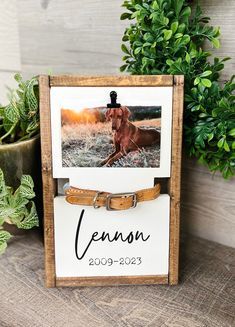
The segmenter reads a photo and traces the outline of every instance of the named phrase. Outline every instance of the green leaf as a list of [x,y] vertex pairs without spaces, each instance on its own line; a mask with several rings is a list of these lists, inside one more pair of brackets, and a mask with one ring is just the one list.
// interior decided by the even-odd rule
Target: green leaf
[[10,122],[15,123],[19,120],[20,116],[18,109],[15,105],[11,104],[9,104],[5,109],[5,116]]
[[181,23],[178,28],[178,32],[180,33],[184,33],[186,26],[184,23]]
[[19,83],[23,82],[22,81],[22,75],[18,73],[14,75],[14,79]]
[[181,40],[184,45],[188,44],[190,41],[190,36],[186,34],[182,37],[182,39]]
[[7,241],[11,238],[11,234],[10,233],[6,231],[0,230],[0,254],[3,254],[4,253],[7,246]]
[[138,47],[134,50],[134,54],[136,54],[136,55],[140,53],[142,49],[142,47]]
[[200,105],[195,105],[197,106],[193,106],[191,109],[192,112],[199,111],[201,107]]
[[209,142],[213,139],[214,135],[214,133],[210,133],[208,136],[208,142]]
[[226,152],[230,152],[230,149],[228,144],[226,140],[224,142],[224,146],[223,144],[224,149]]
[[29,213],[27,214],[23,220],[17,223],[17,227],[19,228],[26,229],[30,229],[34,227],[38,227],[39,225],[38,215],[37,214],[35,205],[32,201],[31,206],[31,208]]
[[176,17],[177,16],[179,16],[179,14],[183,6],[184,2],[184,0],[176,0],[178,1],[173,1],[173,2],[175,6]]
[[174,36],[176,39],[182,37],[184,35],[181,33],[176,33]]
[[131,19],[131,13],[123,13],[120,18],[121,20],[130,19]]
[[26,99],[28,106],[31,112],[33,110],[36,114],[36,111],[38,110],[39,104],[38,106],[38,101],[37,96],[36,96],[34,91],[34,87],[38,85],[38,82],[36,78],[32,78],[29,82],[27,87],[26,90]]
[[170,39],[172,35],[172,30],[165,30],[163,31],[164,35],[164,40],[166,40],[166,41]]
[[122,65],[120,68],[120,72],[124,72],[128,66],[129,65]]
[[31,198],[35,197],[35,194],[33,190],[34,184],[31,176],[29,175],[23,175],[21,178],[21,184],[19,188],[20,188],[20,193],[23,198],[31,199]]
[[125,35],[122,37],[122,41],[125,42],[129,40],[129,39],[128,35]]
[[201,74],[200,73],[200,77],[206,77],[211,75],[212,73],[213,72],[208,70],[206,71]]
[[228,133],[230,136],[235,137],[235,128],[231,129]]
[[125,44],[122,44],[121,47],[122,51],[127,54],[131,54],[130,53]]
[[222,149],[221,148],[223,147],[224,143],[224,138],[221,138],[218,142],[217,144],[218,148]]
[[171,30],[174,35],[175,31],[176,33],[179,23],[176,21],[172,23],[171,26]]
[[182,19],[183,17],[183,21],[185,22],[189,19],[188,18],[191,14],[191,9],[188,5],[188,7],[185,7],[182,11],[180,15]]
[[3,120],[3,126],[5,131],[8,132],[14,124],[15,123],[12,123],[9,119],[8,121],[7,117],[4,117]]
[[27,175],[23,175],[21,179],[21,183],[17,190],[14,193],[12,188],[5,185],[4,175],[2,170],[0,168],[0,253],[4,252],[6,248],[8,239],[12,236],[7,232],[1,229],[4,222],[14,224],[19,228],[28,229],[38,225],[39,223],[35,205],[33,201],[28,200],[34,196],[33,188],[34,184],[31,176]]
[[189,54],[187,52],[185,58],[185,59],[188,64],[190,63],[191,59]]
[[218,39],[214,38],[212,38],[211,41],[215,48],[220,48],[220,41]]
[[171,66],[174,62],[173,60],[169,59],[166,60],[167,65]]
[[152,7],[154,10],[158,10],[159,9],[159,5],[158,5],[157,1],[154,1],[152,5]]
[[210,80],[205,78],[202,78],[201,81],[202,84],[206,87],[210,88],[212,84]]
[[194,85],[196,85],[200,83],[200,78],[198,77],[196,77],[194,81]]

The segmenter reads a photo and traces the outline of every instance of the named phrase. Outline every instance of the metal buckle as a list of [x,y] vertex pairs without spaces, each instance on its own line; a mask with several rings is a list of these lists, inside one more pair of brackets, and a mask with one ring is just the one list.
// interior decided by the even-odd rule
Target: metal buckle
[[135,192],[130,192],[126,193],[115,193],[108,195],[106,199],[107,199],[106,204],[106,210],[111,211],[115,211],[119,209],[112,209],[110,206],[112,197],[113,198],[119,198],[132,197],[132,206],[129,208],[135,208],[137,205],[137,196]]
[[99,196],[102,192],[97,191],[95,197],[94,195],[93,204],[94,209],[97,209],[101,207],[97,205],[96,206],[96,202]]

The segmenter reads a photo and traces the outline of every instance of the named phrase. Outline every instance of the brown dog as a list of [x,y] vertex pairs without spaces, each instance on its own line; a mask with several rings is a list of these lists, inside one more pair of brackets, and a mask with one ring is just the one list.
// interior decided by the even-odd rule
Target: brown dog
[[130,115],[130,110],[125,106],[118,108],[111,108],[107,110],[106,115],[106,120],[112,122],[112,129],[114,132],[114,139],[115,151],[110,155],[103,161],[102,160],[101,166],[108,166],[113,164],[117,160],[126,155],[131,151],[137,150],[145,146],[150,146],[156,144],[160,144],[160,133],[154,129],[145,129],[139,128],[130,122],[128,119]]

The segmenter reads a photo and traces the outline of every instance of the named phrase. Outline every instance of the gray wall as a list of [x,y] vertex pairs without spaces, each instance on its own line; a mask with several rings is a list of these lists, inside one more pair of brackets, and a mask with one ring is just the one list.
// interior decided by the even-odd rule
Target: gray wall
[[[121,39],[126,22],[122,22],[118,19],[122,11],[120,0],[19,0],[0,0],[0,102],[6,101],[3,85],[14,85],[11,78],[13,71],[21,71],[27,77],[37,74],[52,72],[53,73],[101,74],[119,74],[122,54],[120,49]],[[235,247],[235,179],[226,182],[218,175],[212,177],[205,168],[188,159],[183,159],[182,199],[182,223],[183,229],[202,237]],[[227,65],[222,77],[224,81],[234,72],[235,62],[235,37],[233,32],[235,28],[235,2],[231,0],[207,0],[201,2],[205,15],[211,16],[213,24],[221,26],[222,38],[222,48],[213,52],[220,57],[229,56],[233,58]]]

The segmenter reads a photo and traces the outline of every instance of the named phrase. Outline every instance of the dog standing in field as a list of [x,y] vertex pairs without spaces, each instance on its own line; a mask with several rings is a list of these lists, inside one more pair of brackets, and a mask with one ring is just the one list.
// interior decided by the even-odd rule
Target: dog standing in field
[[112,129],[114,132],[114,137],[113,139],[115,147],[115,151],[104,160],[101,162],[101,166],[109,166],[113,164],[117,160],[126,155],[131,151],[139,150],[140,148],[157,144],[160,144],[160,133],[154,129],[145,129],[139,128],[130,122],[128,119],[130,115],[130,110],[126,106],[122,106],[119,108],[109,108],[106,112],[105,116],[107,121],[111,120],[112,124]]

